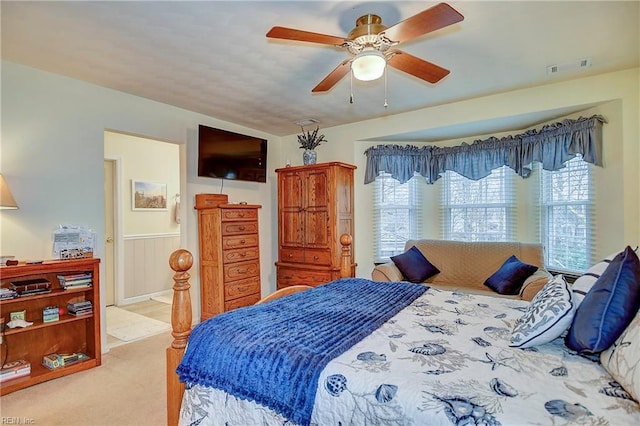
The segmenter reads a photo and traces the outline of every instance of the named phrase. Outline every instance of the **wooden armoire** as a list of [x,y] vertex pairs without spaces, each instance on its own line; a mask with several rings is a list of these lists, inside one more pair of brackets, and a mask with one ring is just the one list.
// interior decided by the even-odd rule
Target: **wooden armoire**
[[[277,285],[278,289],[293,285],[319,285],[340,278],[340,261],[341,253],[340,236],[345,233],[354,237],[354,171],[356,166],[338,162],[332,162],[311,165],[281,168],[276,170],[278,177],[278,240]],[[356,264],[352,264],[353,276]],[[355,258],[354,251],[351,259]]]
[[252,305],[260,299],[261,293],[259,244],[258,210],[261,205],[230,204],[226,194],[196,194],[195,208],[198,212],[201,312],[201,321],[226,311],[240,307]]

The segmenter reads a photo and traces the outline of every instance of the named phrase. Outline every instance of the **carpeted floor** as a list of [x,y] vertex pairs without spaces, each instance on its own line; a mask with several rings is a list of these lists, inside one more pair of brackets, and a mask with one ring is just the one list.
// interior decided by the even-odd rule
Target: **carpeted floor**
[[3,396],[0,402],[2,419],[19,419],[22,424],[32,424],[41,426],[56,425],[101,426],[166,425],[166,407],[165,350],[173,339],[168,331],[154,336],[111,349],[102,359],[102,366],[37,385]]

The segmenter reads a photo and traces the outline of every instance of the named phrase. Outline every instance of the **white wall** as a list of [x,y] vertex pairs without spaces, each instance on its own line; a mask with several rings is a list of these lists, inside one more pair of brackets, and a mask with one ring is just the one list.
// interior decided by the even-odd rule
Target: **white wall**
[[[3,211],[0,215],[2,253],[15,255],[20,258],[50,258],[50,233],[60,222],[87,223],[98,232],[99,246],[103,245],[103,133],[105,129],[187,145],[182,161],[181,192],[184,196],[182,246],[197,255],[197,224],[193,203],[194,195],[201,192],[228,193],[231,202],[243,201],[264,206],[260,211],[261,264],[264,294],[275,288],[275,263],[277,256],[277,229],[275,168],[284,166],[287,158],[299,165],[301,153],[294,136],[279,138],[174,107],[2,61],[2,147],[1,170],[21,208],[16,211]],[[620,129],[605,137],[605,144],[615,144],[621,152],[620,159],[611,165],[605,157],[605,167],[621,167],[622,182],[612,195],[622,207],[622,231],[625,241],[639,241],[640,179],[638,172],[639,153],[639,68],[625,71],[479,98],[322,130],[330,141],[318,149],[319,161],[342,161],[357,165],[355,194],[356,226],[356,259],[358,276],[369,276],[372,266],[370,221],[366,217],[371,208],[371,185],[363,185],[365,164],[364,150],[370,145],[366,139],[399,133],[450,126],[463,126],[467,123],[572,106],[617,101],[619,106],[608,112],[606,129]],[[198,123],[269,139],[267,184],[226,181],[223,188],[220,181],[196,177],[197,133]],[[197,264],[192,271],[192,295],[196,312],[199,295]],[[623,242],[600,247],[603,253]]]
[[[19,259],[51,259],[51,233],[61,223],[87,224],[97,232],[97,257],[104,257],[104,216],[103,185],[104,131],[109,130],[185,145],[187,149],[181,153],[181,174],[182,214],[181,245],[197,257],[198,249],[196,216],[193,207],[195,193],[221,191],[220,180],[196,177],[197,129],[200,123],[267,139],[269,146],[268,164],[271,170],[276,163],[270,159],[278,154],[280,140],[272,135],[138,97],[3,61],[2,66],[2,128],[0,170],[8,183],[21,209],[13,211],[4,210],[0,215],[0,249],[3,254],[13,254]],[[276,250],[271,235],[276,226],[272,220],[273,178],[275,173],[271,171],[268,184],[225,182],[223,192],[229,194],[230,201],[244,201],[262,205],[259,220],[264,230],[261,234],[261,251],[266,254],[261,265],[262,278],[269,289],[269,280],[274,281],[270,254]],[[198,261],[191,270],[192,295],[195,319],[199,314]],[[107,348],[103,308],[103,347]],[[104,304],[104,288],[101,297]]]
[[[130,135],[112,132],[105,132],[104,139],[104,157],[115,158],[120,162],[122,190],[120,201],[122,212],[122,224],[124,236],[175,233],[180,231],[180,225],[175,221],[174,209],[176,202],[176,195],[180,193],[180,160],[179,145]],[[140,210],[132,210],[132,188],[131,184],[133,180],[149,182],[159,182],[167,185],[167,209],[154,211]]]

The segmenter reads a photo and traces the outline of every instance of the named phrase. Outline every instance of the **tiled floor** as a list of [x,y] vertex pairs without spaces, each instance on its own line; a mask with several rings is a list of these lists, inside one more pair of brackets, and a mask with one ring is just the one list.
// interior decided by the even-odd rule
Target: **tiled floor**
[[[171,324],[171,305],[153,300],[148,300],[128,305],[119,306],[119,308],[167,323]],[[112,336],[107,334],[107,345],[110,347],[125,343]]]

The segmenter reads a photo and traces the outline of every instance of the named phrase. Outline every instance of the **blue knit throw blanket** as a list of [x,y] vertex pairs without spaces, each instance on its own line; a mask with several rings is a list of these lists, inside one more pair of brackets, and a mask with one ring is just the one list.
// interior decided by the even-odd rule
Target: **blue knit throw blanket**
[[427,287],[419,284],[387,282],[383,283],[357,278],[347,278],[266,303],[228,312],[209,319],[195,327],[191,334],[186,352],[177,370],[181,381],[217,388],[242,399],[249,399],[270,408],[298,424],[306,425],[310,423],[319,375],[328,363],[367,336],[426,291]]

